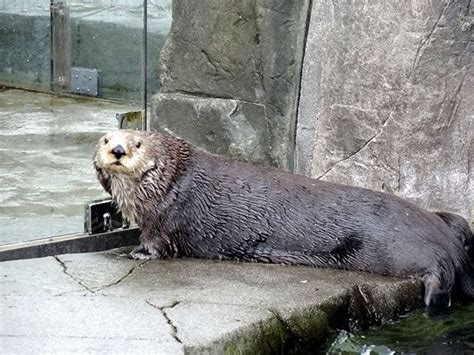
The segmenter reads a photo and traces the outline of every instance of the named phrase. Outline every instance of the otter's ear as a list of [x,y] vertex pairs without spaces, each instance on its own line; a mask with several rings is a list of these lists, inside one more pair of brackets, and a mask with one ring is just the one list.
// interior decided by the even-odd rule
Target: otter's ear
[[94,169],[95,167],[97,177],[102,186],[107,193],[111,195],[111,191],[110,176],[106,171],[98,166],[96,162],[94,162]]

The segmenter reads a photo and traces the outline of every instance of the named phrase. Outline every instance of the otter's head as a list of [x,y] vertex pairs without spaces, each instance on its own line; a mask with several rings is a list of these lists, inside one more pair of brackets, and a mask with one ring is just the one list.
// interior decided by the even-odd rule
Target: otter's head
[[138,131],[124,130],[120,130],[106,134],[100,139],[96,149],[94,160],[94,164],[97,170],[101,170],[110,174],[124,174],[132,176],[139,177],[147,171],[155,166],[155,162],[152,157],[152,153],[153,147],[150,146],[150,140],[146,138],[146,134]]

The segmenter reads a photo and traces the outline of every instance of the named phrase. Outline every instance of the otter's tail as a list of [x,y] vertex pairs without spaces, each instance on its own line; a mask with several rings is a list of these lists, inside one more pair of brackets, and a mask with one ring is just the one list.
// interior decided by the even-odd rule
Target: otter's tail
[[474,299],[474,235],[467,221],[463,218],[455,214],[443,212],[438,212],[437,214],[453,232],[453,235],[461,241],[463,245],[467,255],[466,265],[462,269],[456,271],[456,280],[463,293],[469,297]]

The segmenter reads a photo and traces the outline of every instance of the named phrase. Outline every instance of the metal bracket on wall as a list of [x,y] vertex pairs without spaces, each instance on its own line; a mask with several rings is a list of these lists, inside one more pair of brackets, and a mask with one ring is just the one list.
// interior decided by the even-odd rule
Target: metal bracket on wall
[[97,97],[100,96],[99,88],[100,80],[100,72],[96,69],[85,68],[77,67],[72,67],[71,72],[70,89],[72,93]]

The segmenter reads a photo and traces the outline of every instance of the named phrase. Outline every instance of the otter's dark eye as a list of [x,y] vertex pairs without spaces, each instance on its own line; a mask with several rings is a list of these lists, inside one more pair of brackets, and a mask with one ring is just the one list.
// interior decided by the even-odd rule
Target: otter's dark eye
[[141,142],[137,142],[136,144],[136,148],[140,148],[142,143]]
[[108,144],[109,140],[106,138],[104,138],[104,144]]

